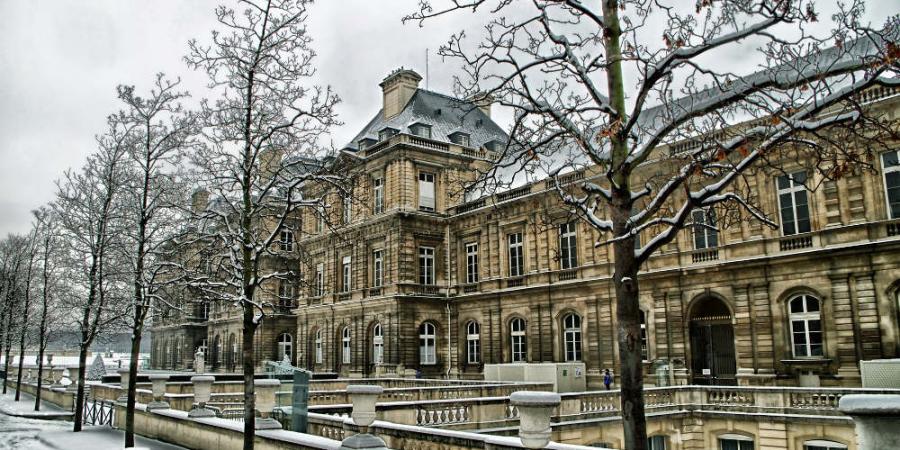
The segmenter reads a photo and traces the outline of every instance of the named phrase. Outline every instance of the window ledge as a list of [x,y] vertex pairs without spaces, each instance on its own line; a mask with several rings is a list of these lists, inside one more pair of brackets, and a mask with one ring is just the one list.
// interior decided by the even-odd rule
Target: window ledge
[[783,364],[797,366],[822,366],[830,364],[834,360],[831,358],[817,357],[815,358],[805,358],[789,359],[785,359],[779,360]]

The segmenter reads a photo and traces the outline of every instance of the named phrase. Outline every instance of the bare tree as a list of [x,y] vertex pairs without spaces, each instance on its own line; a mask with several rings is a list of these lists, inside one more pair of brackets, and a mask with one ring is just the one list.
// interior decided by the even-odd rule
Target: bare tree
[[311,38],[305,26],[310,0],[246,0],[239,2],[239,11],[220,5],[215,11],[221,30],[214,31],[209,46],[192,40],[186,60],[191,67],[208,73],[210,88],[219,95],[214,102],[204,102],[205,127],[209,146],[195,153],[194,162],[200,174],[200,183],[215,197],[216,207],[207,210],[208,218],[216,223],[215,232],[205,235],[220,252],[215,261],[224,262],[218,271],[222,280],[201,283],[211,297],[238,305],[242,311],[242,345],[244,384],[244,449],[252,449],[255,434],[254,357],[254,334],[264,315],[263,302],[257,298],[257,290],[267,279],[284,276],[283,272],[262,273],[261,266],[265,257],[273,252],[280,231],[294,211],[301,207],[319,204],[318,199],[305,199],[297,187],[315,177],[324,178],[318,158],[319,139],[336,123],[333,107],[339,100],[330,88],[307,85],[314,72],[312,63],[315,54],[310,46]]
[[109,264],[122,231],[116,228],[121,222],[116,202],[122,190],[124,173],[122,166],[128,135],[117,128],[114,123],[110,123],[110,130],[97,138],[98,151],[89,157],[81,171],[68,171],[58,183],[58,194],[53,206],[63,236],[62,240],[67,244],[68,262],[78,276],[73,282],[78,283],[79,290],[69,300],[77,321],[74,325],[80,334],[79,351],[79,369],[75,406],[74,431],[81,431],[85,391],[86,359],[91,345],[103,328],[114,322],[121,313],[121,305],[115,305],[117,292],[112,291],[115,285],[110,275],[119,264]]
[[[22,246],[23,239],[19,236],[10,234],[0,244],[0,254],[3,258],[3,306],[3,339],[5,351],[4,362],[4,371],[8,379],[13,335],[21,324],[22,314],[18,313],[19,306],[20,274],[21,263],[23,259]],[[6,395],[8,382],[5,378],[2,392]]]
[[38,364],[37,379],[37,385],[34,410],[39,412],[41,404],[44,361],[44,356],[49,340],[49,334],[53,313],[51,309],[51,304],[54,297],[53,291],[56,283],[55,278],[60,275],[56,270],[58,241],[57,236],[57,228],[53,210],[45,205],[33,212],[36,220],[36,233],[39,243],[36,253],[40,259],[41,279],[41,300],[39,320],[37,331],[38,335],[38,355],[36,359]]
[[137,95],[133,86],[118,86],[118,96],[125,104],[125,109],[112,117],[122,132],[130,135],[126,149],[130,181],[123,192],[128,235],[127,256],[132,268],[133,295],[130,327],[132,332],[126,411],[125,448],[134,447],[134,407],[136,399],[136,383],[141,341],[145,321],[155,303],[164,300],[158,294],[162,287],[175,281],[174,276],[166,276],[167,269],[171,269],[170,242],[179,229],[179,206],[185,202],[184,187],[177,180],[176,171],[180,164],[181,158],[196,133],[196,116],[185,112],[180,102],[188,94],[178,90],[181,80],[169,80],[162,74],[158,74],[148,96],[144,97]]
[[15,401],[20,401],[21,397],[21,384],[23,373],[24,358],[26,342],[28,335],[28,326],[30,314],[32,296],[31,296],[35,257],[36,256],[35,245],[37,238],[37,227],[33,225],[33,228],[20,244],[21,248],[20,258],[23,260],[24,267],[24,271],[21,289],[22,300],[20,313],[22,317],[19,327],[19,358],[16,385]]
[[[865,107],[861,91],[878,86],[898,86],[898,16],[892,16],[877,29],[861,23],[864,1],[852,0],[834,6],[831,25],[817,23],[821,17],[811,0],[699,0],[688,6],[673,0],[603,0],[595,3],[576,0],[449,0],[441,3],[421,0],[419,10],[403,19],[419,22],[461,10],[482,11],[489,18],[482,40],[471,46],[463,32],[451,37],[441,54],[462,62],[464,74],[455,85],[465,95],[480,93],[515,111],[510,143],[485,179],[494,187],[510,181],[494,175],[508,175],[521,180],[537,170],[555,176],[564,171],[593,167],[599,175],[572,188],[556,186],[562,200],[605,236],[600,244],[613,247],[622,414],[626,449],[646,448],[637,275],[642,263],[692,222],[695,208],[725,207],[774,227],[774,221],[756,205],[746,176],[756,170],[768,170],[785,175],[783,161],[801,162],[827,180],[867,167],[885,134],[896,135],[896,125],[887,124],[875,109]],[[753,64],[728,63],[736,55]],[[691,144],[680,147],[671,145],[686,140]]]

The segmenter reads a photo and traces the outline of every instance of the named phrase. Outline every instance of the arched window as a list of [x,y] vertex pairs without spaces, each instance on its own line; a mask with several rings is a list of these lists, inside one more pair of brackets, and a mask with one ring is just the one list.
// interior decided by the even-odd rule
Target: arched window
[[436,339],[435,328],[433,324],[429,322],[423,322],[419,329],[420,363],[422,365],[432,365],[436,364]]
[[315,364],[323,364],[323,344],[322,333],[321,329],[315,331],[314,343],[315,347]]
[[817,298],[810,295],[799,295],[789,299],[789,312],[793,353],[794,357],[814,357],[823,355],[823,335],[822,331],[820,302]]
[[380,323],[374,325],[373,330],[373,363],[377,365],[383,363],[384,347],[384,342],[383,331],[382,327]]
[[815,440],[805,441],[803,445],[803,450],[844,450],[849,449],[847,445],[832,441],[826,440],[820,440]]
[[467,362],[470,364],[476,364],[480,362],[480,325],[475,321],[469,321],[466,326],[467,358]]
[[278,343],[278,350],[277,355],[278,361],[284,361],[286,356],[288,361],[292,361],[293,347],[293,343],[292,336],[287,333],[283,333],[279,335],[277,343]]
[[169,358],[170,358],[171,351],[170,353],[171,343],[169,339],[166,339],[163,349],[163,367],[165,368],[169,368],[170,362]]
[[526,324],[523,318],[515,318],[510,323],[511,351],[511,362],[526,362],[527,345]]
[[581,320],[580,316],[574,313],[570,313],[564,317],[563,321],[564,335],[565,361],[580,361],[582,352],[582,343]]
[[227,351],[226,363],[228,370],[234,370],[236,366],[237,362],[237,347],[235,334],[231,333],[228,338],[228,341],[226,345]]
[[176,341],[174,352],[174,361],[176,368],[181,366],[182,358],[183,338],[179,337]]
[[342,364],[350,364],[351,360],[351,332],[349,326],[345,326],[342,330]]

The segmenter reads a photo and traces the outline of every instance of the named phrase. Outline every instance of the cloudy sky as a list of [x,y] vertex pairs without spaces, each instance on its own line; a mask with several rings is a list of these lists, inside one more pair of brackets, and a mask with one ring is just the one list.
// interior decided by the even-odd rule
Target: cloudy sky
[[[104,129],[105,116],[119,107],[114,86],[123,83],[146,88],[157,71],[182,77],[188,90],[201,93],[206,79],[187,68],[182,59],[187,50],[187,41],[195,37],[205,41],[214,25],[213,9],[219,0],[0,0],[0,137],[0,237],[9,232],[24,232],[29,229],[32,209],[52,199],[55,179],[68,168],[78,168],[94,147],[94,135]],[[401,17],[415,8],[417,0],[333,0],[317,2],[311,11],[309,26],[319,58],[317,64],[320,79],[332,84],[344,101],[338,109],[345,126],[334,131],[335,145],[344,145],[371,117],[381,105],[380,80],[393,69],[403,65],[424,74],[426,48],[431,48],[429,87],[434,90],[450,92],[452,63],[442,63],[434,52],[452,32],[475,27],[470,14],[430,23],[427,28],[401,24]]]
[[[104,129],[105,116],[121,106],[115,97],[116,84],[134,84],[143,92],[158,71],[183,78],[185,88],[202,97],[205,80],[202,74],[189,70],[182,60],[189,38],[207,39],[215,23],[213,9],[220,0],[0,0],[0,187],[0,237],[9,232],[24,232],[29,229],[32,209],[52,199],[55,181],[67,168],[78,168],[94,148],[94,135]],[[401,66],[415,69],[425,76],[425,49],[431,49],[429,77],[423,84],[436,91],[451,92],[452,75],[458,68],[456,62],[443,62],[434,52],[453,33],[465,29],[471,38],[480,35],[481,25],[473,14],[457,14],[429,22],[424,29],[415,24],[402,25],[401,16],[414,10],[419,0],[320,0],[311,9],[309,26],[317,53],[318,81],[331,84],[343,99],[337,111],[345,125],[334,131],[334,145],[346,144],[380,107],[381,93],[378,84],[389,71]],[[889,14],[897,14],[897,0],[869,0],[866,20],[881,24]],[[756,62],[744,52],[713,56],[718,64],[752,70]],[[819,1],[820,17],[828,17],[834,2]],[[647,31],[657,37],[662,26],[647,26]],[[506,122],[501,111],[499,122]]]

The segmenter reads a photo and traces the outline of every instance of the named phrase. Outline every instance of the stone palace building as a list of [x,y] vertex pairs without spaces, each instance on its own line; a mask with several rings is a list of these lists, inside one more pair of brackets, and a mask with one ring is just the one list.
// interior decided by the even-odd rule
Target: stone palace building
[[[611,252],[595,229],[566,213],[552,180],[542,180],[474,199],[459,188],[487,166],[508,137],[492,119],[489,102],[461,100],[419,88],[420,76],[412,70],[397,70],[383,80],[383,106],[345,150],[356,179],[352,196],[332,198],[324,216],[302,215],[280,233],[279,260],[300,274],[295,281],[274,281],[263,293],[274,306],[257,333],[258,361],[290,359],[296,366],[351,377],[390,375],[480,379],[486,363],[583,361],[589,389],[601,386],[603,369],[617,370],[617,346]],[[896,149],[876,155],[875,171],[860,171],[829,182],[799,168],[775,174],[760,171],[748,177],[762,209],[780,223],[776,230],[748,220],[683,230],[678,238],[652,257],[641,272],[643,347],[648,375],[667,363],[677,384],[859,386],[861,361],[897,357],[900,350],[900,154]],[[188,370],[198,347],[207,350],[207,367],[225,373],[239,368],[241,327],[238,311],[215,302],[209,305],[186,300],[183,310],[175,310],[152,324],[152,368]],[[876,88],[865,93],[863,100],[896,118],[900,98],[895,90]],[[562,176],[565,185],[598,175],[589,168]],[[716,222],[716,211],[696,211],[697,221]],[[201,190],[194,201],[202,208],[209,199]],[[687,141],[658,151],[678,151]]]

